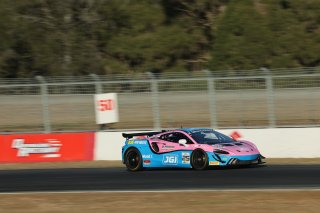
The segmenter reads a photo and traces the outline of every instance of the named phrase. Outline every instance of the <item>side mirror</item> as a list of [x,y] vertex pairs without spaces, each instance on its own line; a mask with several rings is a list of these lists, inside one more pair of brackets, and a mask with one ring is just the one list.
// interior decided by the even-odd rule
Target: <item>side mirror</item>
[[177,142],[179,142],[179,144],[186,145],[187,144],[187,140],[185,139],[181,139]]

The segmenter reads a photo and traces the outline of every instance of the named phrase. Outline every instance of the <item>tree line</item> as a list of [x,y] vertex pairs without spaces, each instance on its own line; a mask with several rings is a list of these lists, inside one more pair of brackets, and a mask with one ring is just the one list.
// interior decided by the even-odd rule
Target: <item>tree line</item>
[[277,68],[288,67],[316,67],[320,65],[320,0],[240,0],[83,0],[30,0],[26,1],[12,0],[0,0],[0,78],[32,77],[38,75],[50,76],[79,75],[85,75],[92,73],[103,75],[140,73],[145,72],[161,73],[198,71],[203,69],[218,70],[234,70],[255,69],[261,67]]

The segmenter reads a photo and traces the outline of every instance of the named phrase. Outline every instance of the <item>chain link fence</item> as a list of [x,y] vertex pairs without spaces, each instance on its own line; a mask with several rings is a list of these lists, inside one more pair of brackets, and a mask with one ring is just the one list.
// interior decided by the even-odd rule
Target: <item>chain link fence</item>
[[98,76],[94,75],[73,77],[51,77],[45,78],[40,76],[30,79],[0,79],[0,132],[39,132],[62,131],[87,131],[100,129],[95,123],[94,93],[118,93],[119,111],[120,122],[108,126],[108,128],[125,130],[132,129],[154,129],[188,127],[237,128],[258,128],[279,127],[320,126],[320,68],[286,69],[269,70],[265,68],[256,70],[246,70],[213,72],[205,71],[190,73],[177,73],[157,75],[146,73],[136,75]]

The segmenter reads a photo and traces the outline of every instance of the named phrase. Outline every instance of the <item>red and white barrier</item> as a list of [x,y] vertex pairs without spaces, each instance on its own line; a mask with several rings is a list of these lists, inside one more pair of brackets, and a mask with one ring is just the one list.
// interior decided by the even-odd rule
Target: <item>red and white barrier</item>
[[[122,132],[97,132],[95,133],[62,133],[40,134],[22,134],[0,135],[0,163],[17,162],[47,162],[70,161],[110,160],[121,160],[121,150],[125,140],[122,136]],[[278,128],[276,129],[249,129],[227,130],[219,130],[224,134],[236,136],[242,139],[251,141],[255,143],[263,155],[269,158],[320,158],[320,128]]]

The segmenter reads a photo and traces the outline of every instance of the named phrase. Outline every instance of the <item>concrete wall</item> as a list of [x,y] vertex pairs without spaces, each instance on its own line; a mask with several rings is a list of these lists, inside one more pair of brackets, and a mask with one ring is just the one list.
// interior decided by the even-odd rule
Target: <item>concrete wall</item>
[[[233,132],[236,131],[241,134],[243,139],[251,141],[255,143],[263,155],[269,158],[309,158],[320,157],[320,128],[278,128],[276,129],[248,129],[226,130],[217,130],[223,133],[229,135]],[[122,132],[96,132],[95,141],[94,160],[121,160],[121,148],[123,145],[125,139],[121,136]]]
[[120,132],[96,132],[95,142],[94,155],[94,160],[121,160],[121,149],[124,144],[125,139],[122,137],[122,133]]
[[[237,130],[243,137],[240,139],[245,139],[254,142],[257,146],[263,155],[269,158],[309,158],[320,157],[320,128],[278,128],[276,129],[243,129]],[[229,135],[233,130],[222,130],[221,132]]]

